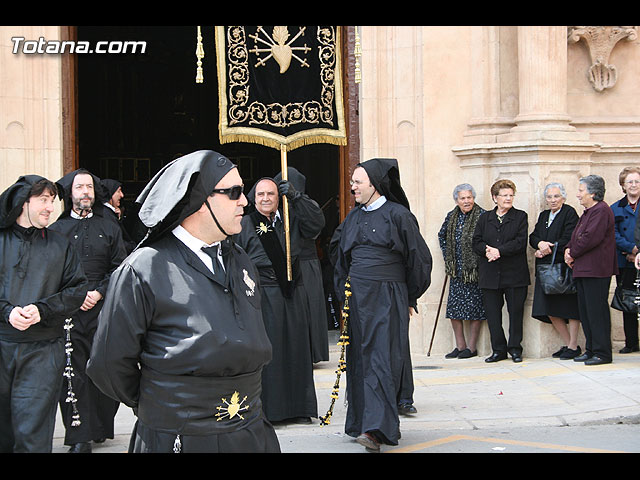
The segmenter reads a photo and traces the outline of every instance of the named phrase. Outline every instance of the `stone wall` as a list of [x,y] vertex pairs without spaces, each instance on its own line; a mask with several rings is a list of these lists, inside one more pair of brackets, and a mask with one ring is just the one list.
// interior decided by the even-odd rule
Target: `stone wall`
[[36,54],[13,53],[15,43],[11,37],[22,37],[26,40],[37,40],[42,36],[46,41],[59,39],[59,26],[0,26],[0,192],[15,182],[21,174],[36,173],[55,181],[62,176],[62,118],[61,95],[61,56],[54,54]]

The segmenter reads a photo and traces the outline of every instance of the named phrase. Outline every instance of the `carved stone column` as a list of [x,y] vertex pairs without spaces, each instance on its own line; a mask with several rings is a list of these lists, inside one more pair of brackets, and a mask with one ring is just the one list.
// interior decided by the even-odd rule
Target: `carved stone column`
[[502,141],[517,141],[537,139],[574,140],[578,138],[575,127],[570,125],[571,119],[567,113],[567,49],[566,26],[518,26],[519,113],[514,120],[516,124]]

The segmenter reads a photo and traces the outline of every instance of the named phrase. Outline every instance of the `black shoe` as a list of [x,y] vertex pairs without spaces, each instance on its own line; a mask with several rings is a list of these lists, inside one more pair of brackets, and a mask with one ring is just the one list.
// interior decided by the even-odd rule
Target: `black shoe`
[[491,363],[496,362],[507,359],[507,354],[505,353],[493,353],[491,356],[486,358],[484,362]]
[[312,424],[312,421],[310,417],[295,417],[291,419],[290,418],[291,423],[298,424]]
[[571,349],[567,347],[564,352],[560,355],[559,359],[561,360],[565,360],[574,359],[579,356],[581,355],[581,350],[580,346],[577,346],[576,349]]
[[398,414],[401,415],[410,415],[415,414],[417,413],[417,409],[411,404],[405,403],[406,404],[402,404],[398,405]]
[[517,352],[515,352],[511,354],[512,360],[515,363],[521,363],[523,360],[521,354]]
[[585,365],[600,365],[605,364],[612,363],[611,360],[606,360],[598,356],[594,355],[589,359],[584,362]]
[[445,355],[445,358],[449,359],[453,358],[457,358],[460,352],[456,347],[454,350],[449,353]]
[[573,361],[578,362],[583,362],[589,359],[594,355],[590,353],[585,351],[585,353],[581,355],[574,358]]
[[624,354],[640,351],[640,349],[638,346],[634,347],[628,347],[626,346],[620,350],[619,353]]
[[77,443],[71,446],[71,447],[68,451],[68,453],[90,453],[92,452],[91,445],[89,442],[85,442],[81,443]]
[[552,357],[555,358],[560,358],[562,355],[568,348],[567,346],[562,346],[561,349],[552,354]]
[[93,440],[94,443],[99,444],[104,443],[106,440],[106,438],[101,438]]
[[469,348],[467,348],[459,352],[458,359],[462,359],[471,358],[477,356],[477,350],[472,352],[471,352]]
[[356,442],[365,447],[369,451],[376,452],[380,452],[380,443],[374,435],[369,433],[363,433],[356,438]]

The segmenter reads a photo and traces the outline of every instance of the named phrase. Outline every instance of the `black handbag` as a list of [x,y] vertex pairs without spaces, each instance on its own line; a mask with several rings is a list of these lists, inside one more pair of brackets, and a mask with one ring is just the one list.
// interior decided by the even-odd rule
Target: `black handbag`
[[640,277],[639,279],[640,272],[637,272],[635,281],[636,289],[627,288],[623,288],[622,283],[615,288],[611,304],[611,307],[617,310],[627,313],[638,313],[638,302],[640,302],[640,292],[637,287],[640,283]]
[[558,245],[556,241],[554,247],[551,264],[540,264],[536,266],[536,273],[537,279],[544,293],[548,295],[575,294],[578,291],[572,276],[571,269],[564,263],[555,263],[555,259]]

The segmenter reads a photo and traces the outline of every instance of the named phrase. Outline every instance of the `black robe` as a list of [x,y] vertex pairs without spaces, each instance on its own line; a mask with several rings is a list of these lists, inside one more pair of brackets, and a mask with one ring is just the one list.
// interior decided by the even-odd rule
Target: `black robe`
[[229,242],[223,251],[227,275],[227,285],[218,282],[211,272],[195,254],[172,234],[166,234],[156,241],[135,250],[112,275],[87,369],[89,376],[104,393],[134,409],[138,419],[131,441],[131,452],[171,452],[176,445],[182,452],[279,452],[279,445],[273,429],[264,417],[260,397],[261,370],[271,357],[271,347],[262,322],[258,277],[254,266],[241,248]]
[[[304,288],[309,306],[310,313],[309,322],[312,357],[314,363],[329,360],[328,334],[329,324],[329,316],[327,310],[322,268],[318,255],[316,245],[316,237],[303,239],[300,250],[299,257],[300,272],[303,278]],[[306,193],[306,177],[294,167],[288,167],[287,178],[298,192]],[[282,174],[278,173],[274,178],[277,184],[281,181]]]
[[432,256],[420,232],[416,218],[408,209],[397,203],[387,200],[383,205],[373,211],[366,211],[359,207],[353,208],[336,232],[333,242],[338,244],[334,276],[336,293],[341,302],[345,301],[345,281],[349,278],[351,292],[347,322],[349,339],[346,361],[348,407],[345,428],[346,434],[356,437],[365,432],[373,432],[383,443],[396,445],[400,436],[397,403],[409,388],[405,383],[413,378],[406,370],[411,368],[407,358],[409,351],[409,306],[417,306],[417,300],[428,288],[431,280]]
[[[71,355],[71,362],[74,372],[72,380],[73,392],[77,400],[76,405],[80,418],[80,425],[72,426],[74,412],[72,404],[67,401],[67,388],[62,389],[60,401],[61,414],[66,428],[65,443],[67,445],[114,437],[114,418],[120,404],[101,393],[86,376],[85,370],[97,325],[97,319],[104,302],[101,300],[89,311],[78,310],[72,317],[71,340],[73,351]],[[111,274],[127,256],[120,227],[115,219],[104,209],[97,209],[90,218],[78,219],[72,217],[65,211],[58,220],[51,225],[50,229],[63,234],[77,251],[88,281],[86,291],[97,290],[104,298]]]
[[[267,227],[271,222],[256,210],[242,219],[242,230],[237,240],[247,253],[260,272],[260,286],[262,294],[262,307],[265,326],[273,347],[273,359],[263,372],[263,400],[266,416],[271,421],[279,421],[299,417],[317,417],[317,401],[313,376],[313,361],[311,352],[309,319],[310,312],[299,264],[299,258],[304,239],[315,238],[324,226],[324,217],[318,205],[306,195],[302,195],[295,201],[289,202],[290,236],[293,282],[287,282],[286,274],[284,226],[281,222],[260,235],[256,232],[261,223]],[[262,242],[267,240],[272,240],[266,246]]]
[[299,258],[300,264],[301,274],[304,280],[305,293],[309,304],[310,314],[309,322],[312,356],[313,362],[328,361],[329,357],[328,335],[329,323],[326,305],[326,299],[323,282],[323,276],[322,267],[317,252],[315,239],[306,239]]

